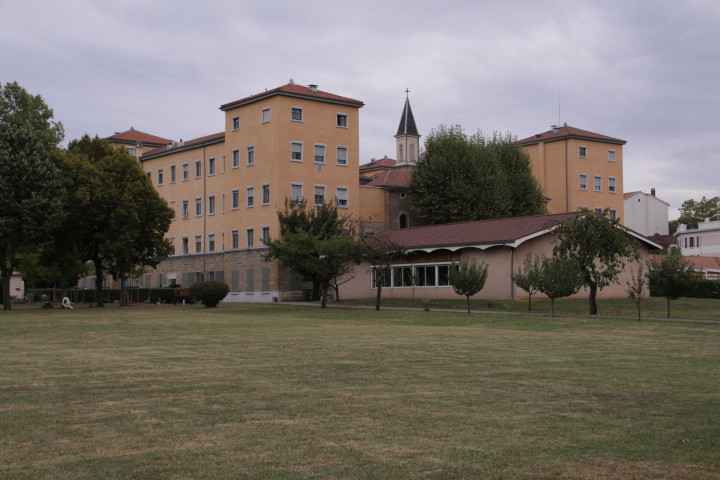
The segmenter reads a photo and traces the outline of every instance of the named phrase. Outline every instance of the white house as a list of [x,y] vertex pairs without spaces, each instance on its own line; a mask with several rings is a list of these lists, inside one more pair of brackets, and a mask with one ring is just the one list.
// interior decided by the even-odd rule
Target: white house
[[677,244],[681,249],[684,256],[699,256],[720,257],[720,221],[706,221],[698,224],[680,224],[675,234],[677,240]]
[[623,224],[627,227],[647,237],[650,237],[656,234],[663,235],[669,235],[668,216],[668,210],[670,205],[666,202],[656,197],[654,187],[649,194],[639,191],[624,193],[624,213]]

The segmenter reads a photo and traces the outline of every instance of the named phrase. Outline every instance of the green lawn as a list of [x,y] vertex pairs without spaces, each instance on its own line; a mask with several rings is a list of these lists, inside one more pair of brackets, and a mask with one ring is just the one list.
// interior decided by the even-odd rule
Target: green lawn
[[296,479],[302,478],[427,479],[471,478],[566,479],[630,478],[715,479],[720,475],[720,324],[590,318],[328,309],[282,305],[224,305],[216,309],[148,305],[118,308],[41,311],[29,308],[0,314],[0,479],[131,478],[213,479],[217,478]]

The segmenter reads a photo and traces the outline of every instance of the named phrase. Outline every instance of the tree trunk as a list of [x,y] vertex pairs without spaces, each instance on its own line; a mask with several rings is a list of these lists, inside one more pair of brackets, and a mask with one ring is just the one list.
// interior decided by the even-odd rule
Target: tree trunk
[[327,306],[327,292],[328,288],[327,286],[323,286],[322,288],[321,286],[321,308],[326,310]]
[[637,303],[638,320],[639,321],[641,321],[641,310],[640,303]]
[[379,281],[377,286],[376,301],[375,309],[378,311],[380,310],[381,298],[382,281],[383,280]]
[[667,301],[667,318],[670,318],[671,305],[671,301],[670,297],[666,297]]
[[551,317],[554,317],[554,298],[551,298]]
[[8,275],[4,272],[2,274],[2,284],[3,306],[3,310],[11,310],[10,287],[10,282],[12,274]]
[[335,295],[335,300],[337,303],[340,299],[339,292],[339,286],[336,280],[333,284],[333,288]]
[[102,307],[104,306],[103,301],[103,279],[102,262],[98,259],[94,259],[93,262],[95,266],[96,284],[96,291],[95,291],[97,306]]
[[316,301],[316,300],[320,300],[321,292],[320,282],[316,280],[313,280],[313,286],[311,300]]
[[124,308],[127,304],[126,297],[126,293],[125,276],[124,274],[119,277],[120,283],[120,295],[119,306]]
[[532,312],[532,306],[531,299],[532,295],[533,294],[529,293],[529,298],[528,311],[531,312]]
[[469,314],[471,313],[470,302],[470,296],[468,295],[466,296],[467,300],[467,313]]
[[597,283],[592,283],[588,286],[590,286],[589,302],[590,312],[588,312],[592,315],[598,315],[598,310],[596,301],[597,289]]

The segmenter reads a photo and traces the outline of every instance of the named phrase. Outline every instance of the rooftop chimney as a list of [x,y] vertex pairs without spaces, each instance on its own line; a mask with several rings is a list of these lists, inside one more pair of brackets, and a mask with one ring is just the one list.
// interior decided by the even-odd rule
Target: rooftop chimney
[[308,87],[311,92],[316,93],[318,92],[318,85],[314,84],[309,84]]
[[655,196],[656,194],[656,190],[655,188],[651,188],[651,196]]

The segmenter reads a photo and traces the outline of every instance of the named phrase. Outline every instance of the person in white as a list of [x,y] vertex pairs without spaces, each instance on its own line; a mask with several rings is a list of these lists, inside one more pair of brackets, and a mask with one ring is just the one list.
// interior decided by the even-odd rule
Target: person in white
[[67,296],[62,299],[62,306],[64,309],[68,309],[72,310],[74,309],[72,305],[72,303],[68,297]]

